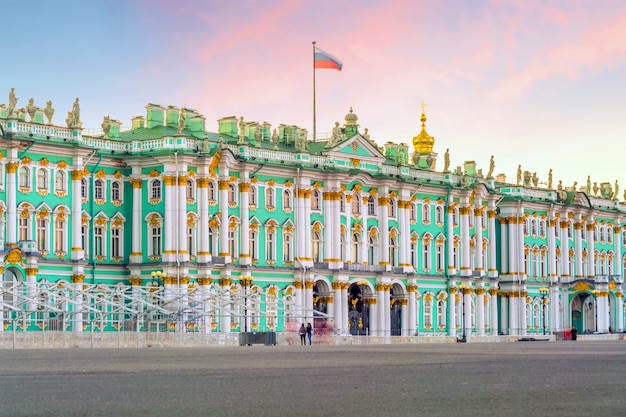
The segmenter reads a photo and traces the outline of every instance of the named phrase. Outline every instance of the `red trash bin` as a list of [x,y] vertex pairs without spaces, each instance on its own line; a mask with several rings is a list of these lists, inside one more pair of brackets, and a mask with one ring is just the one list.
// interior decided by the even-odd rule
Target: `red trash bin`
[[572,338],[571,334],[571,330],[564,330],[563,335],[564,340],[571,340]]

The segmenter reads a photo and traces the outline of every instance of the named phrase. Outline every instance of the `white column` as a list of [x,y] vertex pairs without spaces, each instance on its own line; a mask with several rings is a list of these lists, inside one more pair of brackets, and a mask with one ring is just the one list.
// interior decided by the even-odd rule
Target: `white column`
[[408,308],[409,300],[407,299],[401,299],[397,301],[401,303],[401,336],[408,336],[412,335],[410,326],[409,307]]
[[230,263],[232,256],[237,255],[229,253],[228,236],[229,229],[228,214],[228,195],[230,182],[227,174],[223,174],[218,182],[219,194],[220,223],[219,234],[220,241],[219,252],[218,251],[220,257],[225,257],[225,263]]
[[557,282],[558,278],[557,264],[556,241],[556,234],[555,230],[557,225],[557,220],[553,219],[550,219],[547,221],[548,225],[548,257],[549,279],[551,283]]
[[306,321],[312,323],[313,323],[313,288],[316,282],[312,281],[305,281],[305,289],[304,293],[305,297],[305,301],[304,304],[306,309],[305,313]]
[[374,336],[379,336],[378,323],[379,323],[378,304],[378,299],[370,297],[369,302],[369,335]]
[[407,287],[408,296],[409,320],[409,336],[415,335],[417,331],[417,312],[416,293],[419,286],[410,283]]
[[379,265],[383,265],[387,266],[390,265],[389,258],[389,237],[388,214],[388,209],[390,202],[389,197],[380,197],[378,200],[379,210],[378,214],[379,214],[380,239],[379,243],[380,253],[380,260]]
[[392,286],[391,284],[387,284],[385,287],[384,293],[385,309],[384,307],[385,317],[385,333],[384,331],[385,336],[390,336],[391,319],[390,302],[390,290]]
[[487,269],[488,267],[488,276],[492,278],[498,277],[496,247],[497,243],[495,218],[497,213],[494,207],[494,209],[488,211],[487,214],[488,222],[487,226],[488,240],[488,251],[489,255]]
[[332,282],[332,288],[334,292],[334,316],[336,333],[340,335],[344,333],[344,324],[342,323],[343,317],[343,311],[348,305],[343,305],[342,294],[341,292],[342,284],[341,282]]
[[461,276],[466,277],[471,275],[470,243],[469,222],[469,217],[471,208],[469,206],[459,207],[459,213],[461,229],[461,264],[460,268]]
[[363,195],[362,200],[362,207],[361,214],[362,220],[361,241],[360,252],[361,250],[361,258],[362,264],[367,265],[369,261],[368,258],[368,248],[369,244],[368,227],[368,197]]
[[447,234],[446,238],[447,248],[447,254],[448,276],[456,275],[457,271],[454,262],[454,223],[453,225],[455,205],[452,205],[447,208]]
[[484,271],[483,254],[484,254],[483,243],[482,219],[482,215],[483,209],[481,199],[476,202],[477,207],[474,208],[474,227],[476,244],[475,249],[475,265],[474,270],[478,272],[482,276],[484,275]]
[[348,263],[353,263],[357,260],[352,259],[352,206],[352,198],[359,198],[355,195],[347,194],[345,196],[346,203],[345,212],[346,221],[345,225],[346,231],[346,245],[344,253],[340,253],[340,258],[343,262]]
[[332,213],[331,204],[331,196],[332,192],[328,191],[322,192],[323,200],[323,216],[325,220],[323,254],[322,258],[323,262],[332,262],[332,247],[334,240],[335,227],[334,222],[334,217]]
[[614,236],[613,237],[614,253],[615,253],[613,261],[613,270],[611,271],[611,275],[620,276],[623,280],[622,273],[622,251],[621,236],[622,226],[614,226],[613,229]]
[[340,201],[342,195],[342,191],[336,191],[331,193],[331,215],[333,219],[333,231],[332,250],[331,257],[333,260],[333,267],[339,267],[342,263],[343,256],[341,253],[341,224]]
[[79,260],[84,258],[84,252],[85,248],[82,247],[82,207],[81,186],[82,170],[72,171],[72,201],[71,216],[72,228],[71,251],[71,260]]
[[72,275],[73,299],[73,305],[72,309],[73,315],[73,332],[82,332],[83,330],[83,295],[83,290],[82,292],[83,285],[84,275]]
[[25,269],[26,275],[27,301],[26,305],[28,313],[25,317],[26,321],[31,322],[29,321],[35,317],[34,313],[37,308],[37,293],[36,282],[37,268],[28,267]]
[[385,290],[386,284],[382,284],[378,283],[380,284],[376,284],[376,293],[377,301],[378,309],[377,307],[378,331],[377,336],[385,336],[385,328],[386,330],[385,321]]
[[307,226],[304,220],[304,200],[305,190],[299,188],[296,193],[294,219],[295,219],[296,259],[301,262],[305,260],[306,256],[305,243],[305,230]]
[[552,286],[548,288],[550,289],[549,296],[550,324],[550,328],[552,332],[562,330],[562,325],[561,316],[559,310],[559,290],[557,286]]
[[142,244],[143,240],[142,235],[142,227],[143,223],[142,214],[142,187],[143,181],[139,178],[131,178],[130,181],[132,188],[133,199],[132,204],[132,238],[130,259],[132,263],[138,263],[142,262]]
[[509,320],[510,298],[509,294],[505,292],[506,293],[500,293],[500,299],[501,307],[499,313],[499,321],[500,325],[499,328],[507,331],[510,336],[510,331],[511,325],[510,327]]
[[[568,219],[560,222],[560,226],[561,230],[560,235],[561,263],[562,275],[567,281],[571,280],[570,276],[569,259],[569,246],[568,229],[569,223]],[[593,242],[593,239],[590,240]]]
[[583,271],[582,252],[582,228],[586,225],[581,221],[574,223],[574,229],[575,237],[574,235],[575,253],[576,258],[575,261],[575,271],[572,271],[572,275],[573,275],[578,279],[583,278],[585,274],[585,271]]
[[249,248],[249,199],[250,183],[246,182],[244,178],[244,182],[240,182],[239,187],[240,218],[239,257],[240,265],[251,265],[251,256]]
[[509,257],[508,262],[509,269],[508,274],[512,280],[514,279],[522,272],[517,269],[519,265],[517,261],[518,251],[518,244],[517,236],[518,232],[517,225],[519,219],[516,217],[510,217],[508,220],[508,243],[509,241],[508,250]]
[[489,304],[491,316],[490,321],[491,335],[498,336],[498,325],[499,321],[498,312],[498,299],[497,299],[499,291],[496,289],[490,289],[488,293],[492,296],[489,299]]
[[178,254],[178,262],[185,262],[189,261],[189,252],[187,234],[187,211],[186,194],[187,176],[179,174],[177,187],[177,200],[178,206],[176,210],[177,228],[176,234],[178,238],[178,241],[176,249]]
[[451,336],[456,336],[457,332],[456,325],[456,298],[458,291],[458,287],[450,287],[448,291],[449,291],[448,302],[448,334]]
[[174,247],[175,241],[174,228],[176,224],[176,220],[175,213],[176,207],[175,203],[177,198],[174,185],[176,181],[175,177],[169,176],[164,176],[163,181],[165,186],[164,209],[165,213],[164,220],[164,233],[163,240],[164,242],[163,261],[175,261],[175,256]]
[[311,190],[305,190],[304,207],[304,215],[303,222],[305,242],[305,258],[311,266],[313,262],[312,246],[311,215]]
[[398,220],[399,234],[398,238],[399,250],[399,256],[398,265],[403,268],[411,265],[407,260],[408,258],[407,254],[408,248],[405,239],[409,232],[407,213],[406,207],[407,203],[410,204],[410,201],[408,202],[404,200],[398,199],[397,205],[398,211]]
[[502,275],[508,275],[510,271],[508,261],[508,254],[509,250],[508,245],[509,240],[508,233],[508,218],[500,216],[500,221],[501,228],[500,247],[501,271]]
[[485,336],[485,322],[484,318],[485,316],[484,312],[485,300],[485,292],[486,292],[485,288],[476,288],[476,330],[478,336]]
[[517,292],[510,292],[508,299],[509,300],[508,307],[509,335],[519,335],[519,326],[520,326],[518,318],[519,314],[519,298]]
[[588,267],[587,276],[590,280],[595,278],[596,265],[595,267],[595,250],[594,235],[595,227],[593,221],[587,224],[587,243],[588,261],[587,265]]
[[341,294],[342,310],[342,329],[347,335],[348,331],[347,323],[349,319],[348,296],[347,290],[350,284],[347,282],[342,282]]
[[624,310],[623,291],[619,290],[619,286],[616,292],[616,299],[617,303],[616,307],[617,315],[616,332],[624,332],[624,316],[623,312]]
[[16,199],[17,187],[17,175],[16,175],[19,164],[19,162],[10,162],[6,164],[7,173],[6,196],[7,214],[5,247],[9,248],[17,246],[17,203]]
[[[198,186],[198,202],[199,222],[199,226],[198,230],[199,234],[198,239],[198,263],[204,263],[209,262],[211,258],[211,254],[209,252],[209,230],[208,191],[208,186],[210,179],[205,177],[206,178],[198,178],[197,184]],[[201,287],[204,290],[208,290],[208,284],[207,288]]]
[[232,278],[220,278],[220,286],[221,296],[223,304],[222,308],[219,312],[220,318],[220,331],[223,333],[229,333],[232,319],[232,312],[230,309],[230,302],[231,298],[230,293],[230,286],[232,282]]

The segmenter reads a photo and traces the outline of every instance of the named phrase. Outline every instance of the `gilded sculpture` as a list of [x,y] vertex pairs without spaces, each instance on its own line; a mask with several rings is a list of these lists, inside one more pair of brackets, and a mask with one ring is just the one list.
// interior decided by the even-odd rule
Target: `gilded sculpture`
[[495,156],[491,155],[489,167],[489,170],[487,176],[488,179],[492,178],[493,172],[495,168],[495,164],[494,157]]

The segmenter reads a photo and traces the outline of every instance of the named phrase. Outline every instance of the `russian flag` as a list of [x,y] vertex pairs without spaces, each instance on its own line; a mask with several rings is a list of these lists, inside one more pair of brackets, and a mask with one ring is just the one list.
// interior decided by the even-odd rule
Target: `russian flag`
[[330,54],[318,48],[319,47],[314,47],[314,68],[318,68],[335,69],[341,71],[343,64],[342,62]]

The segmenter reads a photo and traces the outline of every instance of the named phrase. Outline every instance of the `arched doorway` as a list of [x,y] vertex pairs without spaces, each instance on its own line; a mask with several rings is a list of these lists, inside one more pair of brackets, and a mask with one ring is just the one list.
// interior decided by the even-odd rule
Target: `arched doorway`
[[393,336],[398,336],[402,335],[402,306],[408,301],[404,297],[404,292],[401,286],[395,283],[390,290],[390,335]]
[[321,279],[315,282],[313,289],[313,325],[315,329],[330,329],[333,323],[329,323],[328,313],[329,307],[329,301],[332,296],[332,293],[327,283]]
[[370,335],[369,322],[370,301],[372,294],[371,289],[367,281],[360,281],[350,285],[348,289],[348,307],[349,329],[351,335]]
[[586,292],[581,292],[574,297],[571,302],[571,322],[573,327],[575,327],[579,334],[590,333],[594,333],[596,324],[595,317],[595,300],[593,296]]

